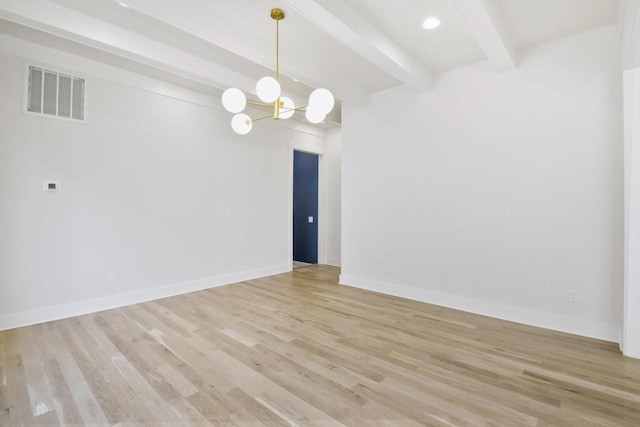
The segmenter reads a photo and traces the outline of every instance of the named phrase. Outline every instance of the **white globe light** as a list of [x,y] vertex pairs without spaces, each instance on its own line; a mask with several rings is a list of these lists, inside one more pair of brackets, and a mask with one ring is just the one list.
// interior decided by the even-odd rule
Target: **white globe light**
[[252,121],[248,115],[244,114],[236,114],[232,119],[231,124],[234,131],[240,135],[244,135],[250,132],[252,128]]
[[238,113],[242,111],[246,106],[246,97],[244,93],[240,90],[236,88],[230,88],[225,90],[222,96],[222,103],[224,108],[228,111],[232,113]]
[[314,107],[310,106],[306,109],[305,115],[306,119],[311,123],[312,123],[316,124],[321,122],[325,119],[326,115],[324,112]]
[[280,96],[281,90],[280,86],[277,80],[272,77],[262,77],[257,83],[256,88],[256,92],[259,98],[264,102],[268,103],[273,102]]
[[295,106],[293,100],[287,97],[281,97],[280,100],[281,104],[280,108],[280,112],[279,114],[281,119],[287,119],[291,118],[294,114],[295,112],[294,110]]
[[321,112],[327,114],[333,109],[335,101],[333,96],[329,90],[323,88],[319,88],[312,92],[309,98],[309,104],[312,108]]

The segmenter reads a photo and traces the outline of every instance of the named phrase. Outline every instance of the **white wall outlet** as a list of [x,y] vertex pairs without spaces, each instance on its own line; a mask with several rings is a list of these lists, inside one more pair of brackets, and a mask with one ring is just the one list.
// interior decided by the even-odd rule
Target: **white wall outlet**
[[577,303],[579,299],[578,292],[578,290],[576,289],[568,289],[568,298],[569,302],[573,303]]
[[227,211],[227,216],[230,217],[238,217],[239,215],[239,210],[235,208],[228,208]]
[[110,284],[114,285],[118,283],[118,274],[116,273],[112,273],[108,275],[109,284]]

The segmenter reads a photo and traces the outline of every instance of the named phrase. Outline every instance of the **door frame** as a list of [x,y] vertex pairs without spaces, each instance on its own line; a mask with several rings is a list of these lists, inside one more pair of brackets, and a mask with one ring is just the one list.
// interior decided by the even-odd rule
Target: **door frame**
[[324,156],[325,152],[324,144],[312,141],[296,141],[294,142],[289,142],[288,148],[289,166],[288,205],[288,257],[291,270],[293,267],[293,169],[294,151],[298,151],[316,155],[318,156],[318,216],[317,220],[318,226],[318,264],[327,264],[327,255],[326,251],[328,227],[327,218],[328,165]]

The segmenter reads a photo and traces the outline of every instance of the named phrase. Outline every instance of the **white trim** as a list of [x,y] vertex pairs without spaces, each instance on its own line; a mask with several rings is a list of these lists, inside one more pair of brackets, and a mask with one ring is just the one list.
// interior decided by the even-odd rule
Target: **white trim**
[[177,295],[226,285],[267,276],[288,272],[292,270],[291,263],[288,264],[252,270],[244,272],[213,277],[145,290],[101,298],[31,310],[12,313],[0,316],[0,331],[25,326],[91,313],[168,297]]
[[564,316],[496,303],[477,300],[455,295],[439,293],[423,289],[388,283],[341,273],[339,284],[423,302],[500,319],[567,333],[598,339],[614,342],[620,342],[619,328],[614,325],[607,324],[600,322]]
[[640,82],[640,68],[623,71],[624,99],[624,281],[622,343],[621,347],[624,355],[629,357],[640,358],[640,328],[638,324],[638,301],[640,301],[640,268],[638,268],[637,261],[640,257],[640,233],[638,229],[640,224],[637,218],[637,213],[640,209],[640,189],[637,184],[640,180],[640,128],[636,123],[640,105],[640,99],[636,99]]
[[326,260],[326,264],[331,266],[340,267],[341,267],[341,260],[338,258],[327,257]]
[[318,155],[318,218],[318,264],[327,264],[327,252],[329,231],[328,210],[329,191],[328,180],[328,159],[324,154]]

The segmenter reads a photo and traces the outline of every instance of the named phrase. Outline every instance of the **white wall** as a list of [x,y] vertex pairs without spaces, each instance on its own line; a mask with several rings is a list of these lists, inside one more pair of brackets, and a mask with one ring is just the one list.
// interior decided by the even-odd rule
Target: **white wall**
[[328,165],[327,172],[328,188],[328,192],[331,196],[328,200],[327,212],[328,222],[327,253],[326,264],[337,266],[341,266],[341,187],[342,183],[341,176],[341,128],[327,130],[325,147],[326,145],[325,155]]
[[640,113],[640,36],[640,0],[628,0],[622,4],[623,9],[622,30],[622,35],[624,79],[624,129],[625,151],[625,278],[624,301],[624,315],[622,345],[623,353],[628,356],[640,358]]
[[[109,68],[39,46],[2,36],[0,58],[0,247],[0,329],[56,318],[289,270],[291,263],[289,255],[289,145],[296,143],[322,143],[324,138],[266,122],[257,123],[250,136],[240,137],[230,130],[230,115],[221,110],[140,89],[87,74],[87,124],[80,124],[22,114],[25,58],[5,52],[19,49],[21,56],[81,73]],[[60,180],[63,189],[58,193],[42,192],[43,180]],[[165,83],[147,80],[146,89],[168,87]],[[117,273],[117,284],[109,283],[110,274]],[[171,93],[186,92],[175,88]]]
[[[343,210],[342,283],[565,331],[613,340],[620,339],[622,299],[623,199],[622,101],[618,31],[614,25],[519,52],[520,66],[515,70],[498,74],[485,62],[440,75],[434,91],[404,99],[396,93],[381,94],[371,109],[343,109]],[[568,302],[568,289],[578,289],[579,303]]]
[[640,0],[622,0],[620,7],[620,11],[619,20],[621,24],[622,63],[623,69],[631,69],[640,68]]
[[624,311],[623,348],[624,355],[640,358],[640,69],[624,71],[625,107],[624,115],[625,119],[625,280]]

